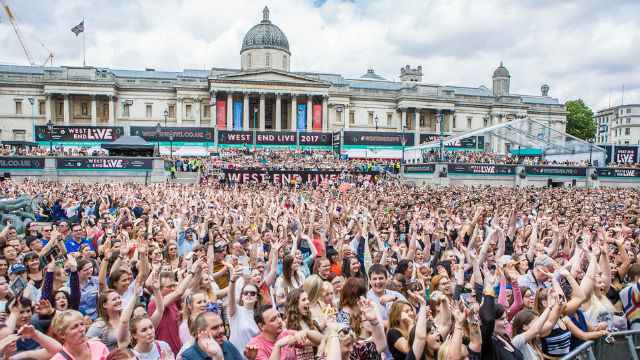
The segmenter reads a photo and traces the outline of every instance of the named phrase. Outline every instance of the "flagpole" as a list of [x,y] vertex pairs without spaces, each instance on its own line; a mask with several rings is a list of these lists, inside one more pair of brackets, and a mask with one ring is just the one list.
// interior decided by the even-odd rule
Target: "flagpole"
[[83,33],[82,31],[83,37],[83,67],[86,67],[86,61],[85,44],[85,32],[86,26],[84,26],[84,22],[85,20],[84,17],[82,21],[83,25]]

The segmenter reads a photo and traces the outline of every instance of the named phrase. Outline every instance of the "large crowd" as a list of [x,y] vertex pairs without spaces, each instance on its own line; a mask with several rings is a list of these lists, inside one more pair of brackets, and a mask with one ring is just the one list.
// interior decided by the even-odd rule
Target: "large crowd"
[[8,216],[0,233],[0,353],[6,358],[61,359],[409,359],[558,359],[591,338],[613,343],[612,332],[640,328],[640,200],[635,189],[464,187],[411,187],[389,180],[345,187],[337,182],[328,187],[237,184],[230,186],[167,184],[10,182],[1,182],[0,192],[9,202],[27,195],[40,202],[36,212],[39,222],[14,225]]

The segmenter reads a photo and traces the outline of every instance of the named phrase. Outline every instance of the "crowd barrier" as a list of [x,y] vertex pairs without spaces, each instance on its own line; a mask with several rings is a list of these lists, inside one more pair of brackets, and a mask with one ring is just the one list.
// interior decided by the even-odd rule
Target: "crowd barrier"
[[616,341],[611,344],[607,343],[603,337],[597,340],[590,340],[585,342],[559,360],[596,360],[627,359],[638,360],[640,347],[635,344],[640,344],[640,330],[631,330],[612,333],[611,335]]
[[481,184],[492,185],[519,186],[586,186],[590,187],[605,186],[640,186],[640,169],[636,168],[567,166],[531,165],[513,164],[495,164],[483,163],[479,164],[467,163],[423,163],[421,164],[404,164],[402,173],[406,181],[415,184],[450,185],[477,185]]

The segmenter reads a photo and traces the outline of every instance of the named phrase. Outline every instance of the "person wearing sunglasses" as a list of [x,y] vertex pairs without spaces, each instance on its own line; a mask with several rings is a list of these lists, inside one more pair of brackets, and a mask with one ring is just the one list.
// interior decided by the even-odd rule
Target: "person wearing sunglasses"
[[262,294],[257,286],[251,283],[245,283],[240,292],[240,298],[236,304],[236,281],[241,277],[243,270],[243,266],[236,266],[231,272],[228,289],[228,312],[230,323],[229,327],[231,332],[229,341],[238,349],[244,349],[249,341],[260,334],[260,330],[254,320],[254,309],[259,306],[263,305]]
[[187,221],[187,214],[188,210],[183,207],[180,220],[179,230],[177,234],[178,256],[181,256],[192,251],[195,246],[198,245],[198,241],[196,233],[194,228],[190,226],[186,227]]

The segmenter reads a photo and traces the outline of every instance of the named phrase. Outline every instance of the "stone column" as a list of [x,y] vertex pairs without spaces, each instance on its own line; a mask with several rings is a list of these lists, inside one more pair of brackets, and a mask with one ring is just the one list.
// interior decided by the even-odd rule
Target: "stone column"
[[402,129],[406,126],[407,122],[407,118],[406,110],[408,109],[404,108],[400,108],[401,114],[401,120],[400,129],[398,130],[402,131]]
[[70,123],[70,105],[69,107],[70,95],[68,94],[64,94],[63,116],[64,118],[64,125],[69,125]]
[[328,96],[323,96],[322,105],[321,124],[322,122],[322,131],[326,132],[328,128]]
[[194,99],[194,102],[197,108],[196,109],[197,113],[195,121],[195,124],[198,128],[201,124],[202,112],[202,100],[200,97],[196,96]]
[[307,104],[306,125],[306,131],[308,132],[312,132],[313,130],[313,106],[312,95],[308,94],[310,95],[307,95]]
[[183,109],[184,105],[183,102],[184,98],[182,96],[178,96],[177,98],[176,109],[176,116],[177,126],[182,126],[183,114]]
[[350,114],[349,109],[349,104],[345,104],[341,113],[341,121],[343,121],[344,129],[345,130],[349,130],[350,128],[350,123],[349,118]]
[[290,122],[291,131],[296,131],[297,129],[297,118],[298,114],[297,109],[297,94],[293,93],[290,95],[292,96],[291,105],[291,124]]
[[51,101],[52,95],[50,94],[46,94],[45,107],[45,122],[47,122],[51,121]]
[[[498,138],[495,136],[491,136],[491,152],[496,153],[497,151],[497,144]],[[497,115],[493,114],[491,114],[491,117],[490,126],[496,125],[498,120],[497,119]]]
[[275,112],[275,130],[277,131],[281,131],[281,95],[280,93],[276,93]]
[[418,145],[419,144],[420,136],[420,110],[421,109],[417,108],[414,111],[414,145]]
[[[233,127],[233,93],[228,91],[227,95],[226,112],[226,119],[227,127],[229,130],[234,128]],[[216,123],[217,121],[217,114],[215,114],[214,116]]]
[[115,107],[116,101],[116,97],[114,96],[109,96],[109,125],[113,126],[114,124],[115,126],[115,119],[116,105]]
[[97,112],[96,95],[91,95],[91,124],[92,126],[96,126],[97,124]]
[[261,132],[265,130],[265,93],[260,93],[259,102],[259,116],[258,121],[259,125],[258,126]]
[[246,131],[247,130],[249,130],[249,92],[244,92],[243,95],[244,95],[243,104],[243,116],[242,129]]

